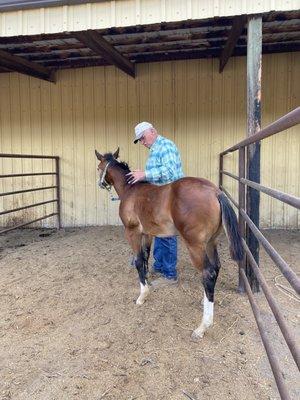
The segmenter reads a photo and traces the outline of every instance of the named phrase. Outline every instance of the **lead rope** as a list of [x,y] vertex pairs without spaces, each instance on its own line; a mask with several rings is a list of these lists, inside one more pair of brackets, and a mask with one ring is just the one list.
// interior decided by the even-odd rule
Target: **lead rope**
[[106,190],[108,190],[111,201],[120,201],[120,198],[118,197],[114,197],[109,189]]

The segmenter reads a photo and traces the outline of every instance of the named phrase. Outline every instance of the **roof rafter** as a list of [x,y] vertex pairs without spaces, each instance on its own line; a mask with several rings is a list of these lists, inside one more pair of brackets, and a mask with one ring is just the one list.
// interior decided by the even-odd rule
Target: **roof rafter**
[[0,51],[0,67],[16,72],[23,74],[29,75],[34,77],[52,82],[54,82],[54,73],[50,70],[39,64],[29,61],[24,58],[10,54],[11,53],[1,50]]
[[135,65],[122,55],[97,32],[92,30],[88,30],[84,32],[78,32],[74,33],[74,36],[97,54],[103,57],[106,61],[115,66],[134,78],[135,78]]
[[226,65],[228,60],[233,53],[236,44],[240,36],[244,29],[247,20],[247,16],[243,15],[234,18],[233,24],[231,29],[226,43],[223,49],[220,57],[219,72],[221,73]]

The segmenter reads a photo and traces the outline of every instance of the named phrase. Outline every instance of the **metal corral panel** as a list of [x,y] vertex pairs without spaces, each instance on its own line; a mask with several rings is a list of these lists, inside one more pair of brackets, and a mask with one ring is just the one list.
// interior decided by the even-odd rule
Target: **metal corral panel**
[[296,10],[300,8],[300,0],[264,0],[258,1],[238,0],[119,0],[112,1],[100,1],[95,3],[13,11],[0,13],[0,36],[32,35],[36,34],[83,30],[146,24],[194,19],[202,19],[223,16],[229,16],[245,14],[261,13],[271,11],[281,11]]
[[[114,151],[119,144],[121,160],[129,161],[131,168],[143,168],[148,150],[132,143],[134,125],[141,120],[151,121],[159,131],[176,142],[181,152],[186,175],[205,177],[217,183],[218,175],[218,153],[245,137],[246,117],[246,58],[231,58],[223,74],[218,73],[218,59],[179,61],[138,65],[138,73],[135,81],[113,67],[102,67],[59,71],[57,85],[13,73],[0,75],[0,152],[13,153],[56,155],[61,156],[62,218],[64,226],[72,226],[119,223],[117,202],[110,201],[107,193],[97,188],[95,148],[101,152]],[[278,55],[263,56],[262,116],[264,126],[300,105],[300,53],[286,53]],[[262,184],[300,196],[300,139],[299,126],[264,141],[262,145]],[[300,228],[300,219],[297,211],[262,194],[262,226]],[[48,162],[25,160],[4,161],[2,166],[3,173],[29,172],[33,169],[47,171],[52,167]],[[35,193],[28,197],[8,196],[3,204],[6,209],[19,207],[22,201],[37,202],[51,198],[50,193]],[[13,184],[7,179],[3,180],[1,189],[5,191],[40,184],[37,178],[29,178],[21,183],[16,177]],[[225,157],[225,170],[237,173],[237,163],[234,154]],[[30,209],[30,214],[18,213],[16,222],[39,217],[38,210]],[[236,196],[236,184],[228,177],[224,177],[226,187]],[[51,177],[41,180],[46,185],[51,184]],[[45,212],[52,212],[51,206],[46,206]]]

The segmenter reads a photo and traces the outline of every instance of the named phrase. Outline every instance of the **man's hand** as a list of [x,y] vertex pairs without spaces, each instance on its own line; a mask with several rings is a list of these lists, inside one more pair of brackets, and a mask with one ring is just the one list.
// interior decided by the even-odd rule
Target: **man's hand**
[[145,179],[145,172],[140,170],[134,170],[126,175],[128,178],[128,180],[127,180],[129,184],[133,184],[139,181],[141,181]]

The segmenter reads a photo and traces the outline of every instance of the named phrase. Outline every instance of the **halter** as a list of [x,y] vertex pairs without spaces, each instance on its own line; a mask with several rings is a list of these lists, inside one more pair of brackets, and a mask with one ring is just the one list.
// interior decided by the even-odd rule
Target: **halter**
[[105,189],[109,191],[111,190],[112,185],[109,184],[105,179],[105,178],[109,164],[111,163],[109,162],[108,162],[105,167],[100,176],[100,178],[98,184],[101,189]]
[[106,164],[106,165],[100,176],[98,183],[98,184],[101,189],[105,189],[108,191],[112,201],[121,200],[117,197],[113,197],[111,191],[112,185],[108,183],[105,179],[105,178],[110,161]]

